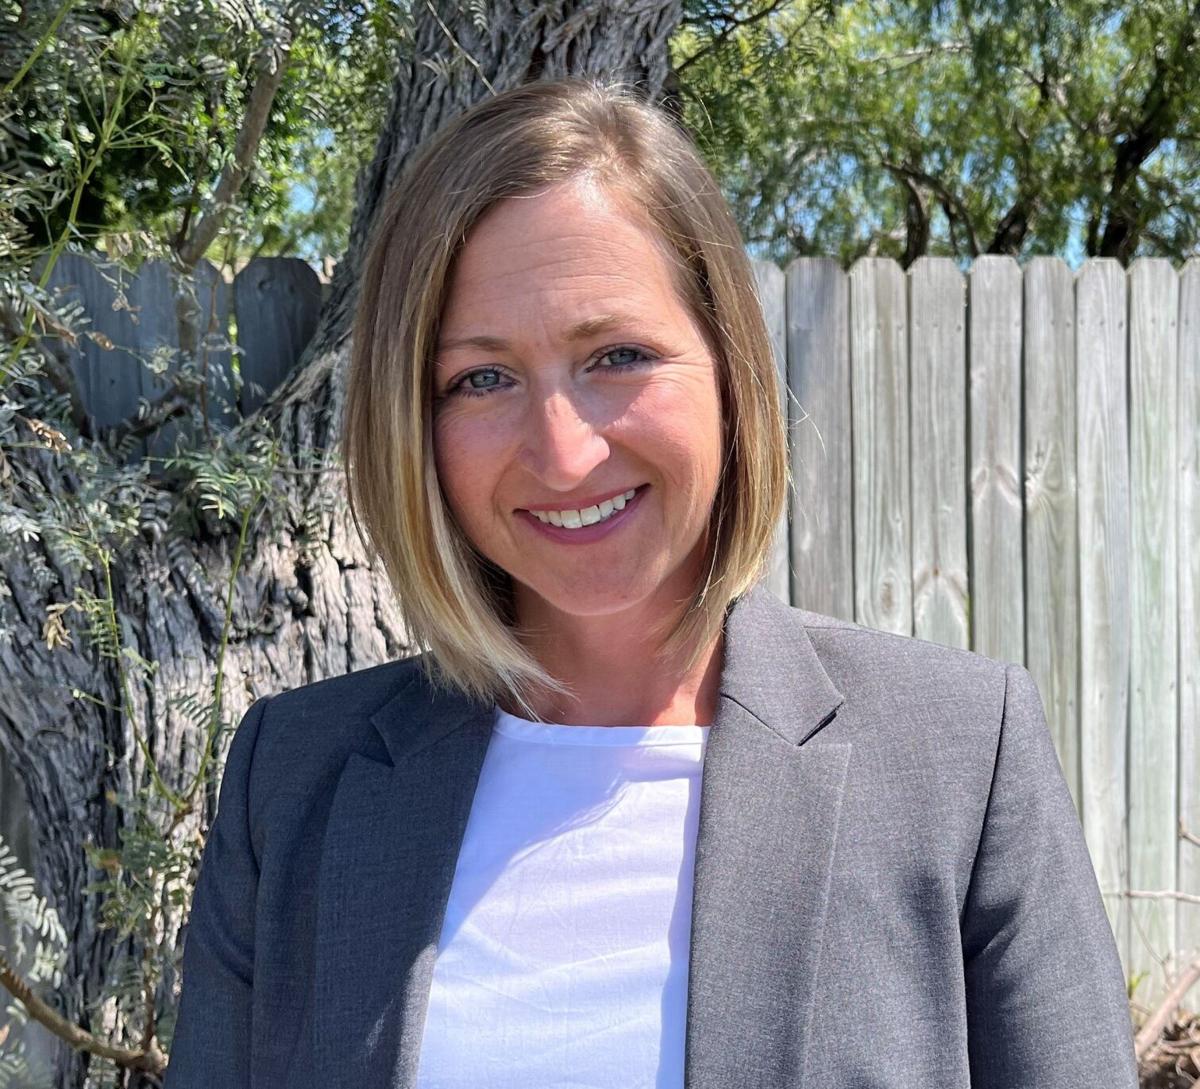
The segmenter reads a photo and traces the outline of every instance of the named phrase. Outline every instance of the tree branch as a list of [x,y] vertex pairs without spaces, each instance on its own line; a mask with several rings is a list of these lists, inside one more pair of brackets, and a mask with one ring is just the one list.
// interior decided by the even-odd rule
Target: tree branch
[[[888,54],[879,54],[869,57],[863,58],[863,63],[872,65],[881,64],[886,65],[888,74],[894,74],[921,61],[938,55],[947,54],[969,53],[972,47],[969,42],[938,42],[927,48],[912,49]],[[891,66],[891,61],[901,61],[902,63]]]
[[1193,985],[1200,980],[1200,958],[1197,958],[1182,972],[1156,1011],[1145,1023],[1135,1038],[1135,1049],[1138,1060],[1143,1059],[1161,1035],[1171,1017]]
[[1052,102],[1059,110],[1068,123],[1079,132],[1100,137],[1102,129],[1103,113],[1096,120],[1085,121],[1072,112],[1064,86],[1059,82],[1052,80],[1048,74],[1038,75],[1026,67],[1019,67],[1018,71],[1038,90],[1041,100]]
[[273,103],[283,79],[290,56],[290,30],[281,27],[276,45],[263,50],[258,59],[258,76],[250,94],[231,160],[221,174],[206,211],[192,230],[190,236],[175,247],[178,258],[185,267],[192,268],[198,263],[219,232],[230,210],[233,201],[251,170],[268,121]]
[[1025,193],[1018,195],[1013,204],[999,222],[986,252],[990,254],[1004,254],[1017,255],[1028,233],[1033,201]]
[[[938,179],[924,171],[909,164],[897,163],[884,159],[880,165],[895,175],[907,178],[916,183],[924,186],[937,196],[948,216],[954,222],[961,222],[967,234],[970,255],[973,259],[979,255],[979,242],[969,214],[963,202]],[[953,209],[952,216],[949,209]]]
[[105,429],[105,438],[112,447],[118,447],[129,438],[138,439],[145,438],[173,419],[186,414],[190,405],[189,396],[184,391],[173,389],[150,404],[147,413],[141,418],[133,417]]
[[1132,899],[1173,899],[1182,902],[1200,904],[1200,895],[1187,893],[1175,890],[1126,890],[1120,895]]
[[1107,219],[1099,245],[1099,255],[1128,260],[1136,250],[1142,225],[1138,214],[1142,209],[1132,206],[1126,195],[1147,159],[1170,136],[1188,93],[1187,85],[1178,83],[1179,70],[1186,65],[1188,56],[1196,45],[1197,23],[1200,19],[1200,0],[1196,0],[1179,36],[1170,52],[1157,54],[1152,76],[1141,104],[1137,125],[1116,144],[1116,160],[1109,185]]
[[[736,14],[730,16],[718,34],[708,43],[675,67],[674,71],[677,76],[699,60],[721,48],[730,37],[738,30],[755,23],[777,12],[787,4],[790,0],[773,0],[770,4],[758,12],[741,19],[737,18]],[[708,25],[711,20],[707,19],[683,20],[680,25]]]
[[903,267],[907,269],[921,256],[927,253],[930,234],[930,219],[921,191],[913,179],[902,172],[893,172],[907,192],[906,213],[905,250],[902,260]]
[[110,1060],[123,1068],[144,1071],[160,1076],[166,1071],[167,1057],[154,1043],[142,1050],[133,1050],[111,1046],[64,1018],[35,994],[30,986],[13,968],[0,952],[0,984],[24,1006],[31,1018],[73,1047]]

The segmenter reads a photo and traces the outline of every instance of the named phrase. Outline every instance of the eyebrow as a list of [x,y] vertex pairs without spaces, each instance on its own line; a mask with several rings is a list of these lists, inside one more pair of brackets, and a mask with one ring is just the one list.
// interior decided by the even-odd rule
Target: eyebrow
[[[608,313],[585,319],[571,326],[565,334],[566,341],[571,343],[583,340],[618,327],[637,323],[640,319],[629,315],[617,313]],[[468,337],[456,338],[439,342],[437,349],[438,354],[464,348],[473,347],[488,351],[507,351],[511,346],[504,338],[487,335],[476,335]]]

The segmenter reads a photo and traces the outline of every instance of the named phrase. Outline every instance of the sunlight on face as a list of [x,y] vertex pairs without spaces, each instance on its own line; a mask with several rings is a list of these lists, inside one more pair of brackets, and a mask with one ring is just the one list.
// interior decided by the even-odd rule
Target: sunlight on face
[[[535,196],[506,199],[477,223],[456,263],[442,319],[434,381],[434,438],[438,477],[451,511],[473,546],[513,577],[519,616],[556,610],[578,616],[610,614],[640,606],[654,611],[685,599],[698,583],[708,522],[721,467],[721,412],[717,365],[696,322],[674,289],[669,263],[656,242],[596,182],[582,179],[556,185]],[[637,491],[623,509],[601,502]]]

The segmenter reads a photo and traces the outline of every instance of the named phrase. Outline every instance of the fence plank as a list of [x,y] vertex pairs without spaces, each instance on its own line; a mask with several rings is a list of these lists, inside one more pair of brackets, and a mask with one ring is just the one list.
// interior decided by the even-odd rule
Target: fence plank
[[1130,636],[1130,515],[1126,372],[1126,280],[1120,264],[1110,258],[1086,261],[1076,281],[1077,467],[1079,528],[1080,690],[1081,786],[1084,829],[1123,962],[1129,964],[1129,911],[1121,891],[1128,887],[1126,843],[1126,756]]
[[855,620],[876,629],[912,634],[912,569],[910,536],[909,393],[906,280],[898,265],[892,260],[865,258],[856,263],[850,273],[852,443]]
[[910,316],[913,597],[914,634],[921,638],[966,649],[970,644],[968,588],[966,486],[966,400],[965,282],[955,262],[947,258],[920,258],[909,271]]
[[1034,257],[1024,269],[1025,536],[1026,664],[1038,685],[1062,768],[1076,805],[1080,806],[1080,757],[1078,711],[1079,632],[1078,627],[1078,558],[1076,479],[1075,297],[1073,275],[1061,258]]
[[317,275],[304,261],[293,258],[260,258],[249,263],[235,278],[233,288],[238,343],[242,350],[241,369],[243,384],[240,402],[243,415],[249,416],[288,375],[316,330],[321,304],[321,287]]
[[[1179,696],[1180,822],[1193,834],[1200,835],[1200,546],[1200,340],[1200,258],[1194,258],[1186,264],[1180,279],[1180,324],[1178,369],[1178,479],[1179,665]],[[1176,948],[1181,959],[1200,955],[1200,906],[1184,903],[1178,908]],[[1178,887],[1184,892],[1200,896],[1200,845],[1179,840]],[[1200,1008],[1200,983],[1188,994],[1189,1009]]]
[[[164,261],[155,259],[144,262],[129,282],[126,290],[130,304],[138,318],[127,340],[117,342],[144,362],[136,371],[139,395],[151,404],[164,396],[179,362],[179,330],[176,309],[175,281],[168,264]],[[169,424],[157,432],[144,447],[151,456],[164,457],[171,453],[177,432],[174,424]]]
[[[153,309],[159,342],[177,348],[182,355],[172,359],[165,373],[159,378],[143,368],[142,394],[151,402],[164,395],[171,377],[186,357],[206,379],[200,397],[200,407],[206,419],[219,426],[229,427],[238,420],[232,409],[232,381],[231,354],[227,348],[218,347],[228,341],[229,288],[216,268],[203,259],[183,280],[165,264],[157,262],[144,263],[138,275],[150,277],[152,288],[142,306]],[[191,422],[179,420],[164,424],[149,442],[151,456],[162,457],[172,454],[181,438],[185,447],[193,446],[198,438],[190,435]]]
[[790,501],[792,523],[791,536],[792,602],[799,607],[850,620],[854,617],[852,554],[849,323],[849,283],[838,262],[827,258],[798,258],[786,268],[786,295],[790,446],[793,485]]
[[[1129,268],[1130,320],[1129,339],[1131,494],[1131,640],[1129,785],[1128,803],[1130,882],[1134,889],[1170,890],[1176,888],[1177,824],[1176,701],[1177,697],[1176,442],[1178,315],[1178,281],[1171,263],[1164,259],[1139,259]],[[1174,948],[1177,908],[1175,899],[1135,900],[1131,905],[1131,973],[1149,973],[1144,990],[1156,995],[1170,983],[1162,964]]]
[[203,260],[195,267],[194,296],[184,299],[182,308],[184,321],[195,331],[195,352],[198,365],[206,377],[204,414],[207,419],[223,427],[230,427],[238,421],[237,405],[232,386],[232,357],[229,347],[230,286],[210,262]]
[[[79,254],[64,252],[53,267],[47,285],[48,289],[59,294],[64,303],[79,302],[90,320],[82,327],[76,348],[70,354],[83,403],[95,429],[114,426],[135,414],[142,391],[142,365],[132,352],[138,342],[141,313],[130,310],[131,306],[145,303],[136,288],[138,276],[115,266],[106,269]],[[129,305],[120,304],[114,308],[119,286]],[[148,317],[152,327],[158,324],[156,318]]]
[[972,648],[985,655],[1023,664],[1025,658],[1024,637],[1020,415],[1020,378],[1022,327],[1022,278],[1019,266],[1012,257],[984,256],[973,262],[969,277],[970,369],[969,373],[971,533],[971,600]]
[[[67,350],[80,387],[80,395],[95,428],[106,428],[136,417],[140,397],[151,403],[165,394],[180,363],[180,349],[195,350],[207,377],[206,399],[209,419],[228,427],[235,418],[217,399],[230,400],[231,377],[228,338],[228,287],[212,264],[203,260],[193,272],[194,298],[183,296],[176,276],[165,261],[146,261],[134,272],[111,262],[70,253],[62,255],[52,272],[48,286],[81,303],[89,319],[75,348]],[[161,427],[149,445],[137,443],[131,456],[164,456],[172,451],[182,424],[173,420]]]
[[[756,260],[752,264],[767,330],[775,353],[781,406],[786,420],[787,406],[786,388],[787,378],[786,348],[785,275],[773,262]],[[791,592],[788,505],[786,501],[776,526],[775,536],[764,582],[782,601],[791,603]]]

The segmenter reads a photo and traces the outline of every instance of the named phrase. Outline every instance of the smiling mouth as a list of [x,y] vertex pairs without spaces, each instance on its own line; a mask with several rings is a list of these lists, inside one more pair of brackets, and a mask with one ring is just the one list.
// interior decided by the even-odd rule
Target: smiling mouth
[[526,510],[543,523],[569,529],[578,529],[604,522],[623,509],[645,485],[641,485],[610,497],[597,504],[579,508],[566,508],[555,510]]

